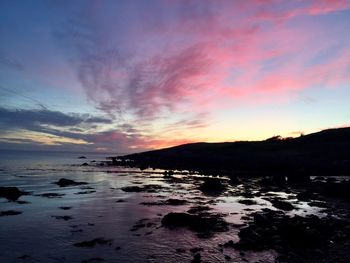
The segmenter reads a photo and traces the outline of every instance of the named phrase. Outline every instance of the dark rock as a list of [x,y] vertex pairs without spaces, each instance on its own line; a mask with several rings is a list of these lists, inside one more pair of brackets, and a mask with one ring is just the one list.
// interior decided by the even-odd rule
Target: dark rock
[[310,201],[312,202],[308,202],[309,207],[310,206],[314,206],[318,207],[327,208],[329,207],[329,204],[327,202],[319,201]]
[[18,215],[24,213],[20,211],[10,210],[6,210],[8,211],[0,211],[0,216],[5,216]]
[[51,217],[55,218],[59,220],[62,220],[67,221],[73,219],[71,216],[53,216]]
[[272,205],[277,208],[285,211],[289,211],[294,209],[294,206],[288,202],[276,199],[271,201]]
[[167,205],[176,206],[184,205],[187,204],[187,201],[183,199],[169,199],[165,201],[166,206]]
[[84,163],[80,166],[88,166],[89,164],[85,162],[86,163]]
[[268,218],[263,214],[256,213],[253,215],[254,223],[260,226],[269,226],[270,224],[270,222]]
[[75,193],[76,195],[89,194],[94,193],[97,191],[91,190],[87,191],[83,191]]
[[173,212],[164,216],[161,221],[162,225],[169,228],[173,228],[184,227],[189,229],[195,232],[200,233],[200,237],[207,237],[212,236],[216,232],[224,232],[228,230],[228,223],[222,219],[219,215],[207,214],[203,215],[203,214],[196,215],[185,213],[173,213]]
[[78,159],[86,159],[86,157],[85,156],[82,156],[78,157]]
[[30,193],[23,191],[20,190],[16,187],[0,187],[0,197],[2,197],[8,199],[10,201],[15,201],[20,197],[23,195],[27,195]]
[[184,205],[188,203],[186,200],[182,199],[167,199],[169,200],[154,202],[143,202],[139,204],[146,205],[150,205],[148,206],[155,205],[164,205],[175,206],[179,206]]
[[191,247],[190,252],[194,254],[198,252],[203,251],[203,248],[199,247],[194,247],[196,248],[192,248]]
[[39,196],[49,198],[60,198],[66,194],[56,193],[44,193],[42,194],[36,195]]
[[177,248],[176,251],[178,253],[185,253],[186,251],[186,249],[181,248]]
[[215,178],[206,178],[204,182],[199,188],[203,193],[210,195],[218,195],[222,193],[222,192],[226,190],[226,185],[224,184],[223,183],[221,179]]
[[197,255],[196,253],[193,257],[192,263],[200,263],[201,261],[201,255],[199,252]]
[[165,188],[159,185],[145,185],[143,186],[130,186],[122,187],[121,189],[125,192],[142,192],[155,193],[160,190]]
[[73,207],[63,206],[58,208],[61,208],[59,209],[65,210],[69,210]]
[[[239,235],[240,239],[238,243],[231,242],[227,246],[242,250],[253,250],[253,251],[274,249],[279,253],[281,257],[278,262],[304,262],[304,256],[308,255],[311,259],[305,262],[318,262],[320,251],[323,251],[329,254],[328,250],[333,248],[334,244],[344,242],[346,248],[350,235],[350,231],[346,231],[347,221],[333,218],[319,218],[315,216],[310,216],[304,217],[298,216],[290,217],[284,214],[280,211],[275,211],[265,208],[263,213],[253,213],[254,221],[249,223],[249,226],[240,230]],[[326,260],[324,262],[330,262]]]
[[112,239],[96,238],[89,241],[85,241],[76,243],[73,245],[77,247],[82,247],[91,248],[96,246],[97,245],[107,245],[111,246],[113,241]]
[[19,204],[30,204],[30,202],[21,200],[17,200],[16,203]]
[[32,258],[31,257],[31,256],[26,254],[23,255],[18,257],[18,259],[22,259],[23,260]]
[[191,214],[195,214],[205,212],[213,209],[208,206],[194,206],[192,207],[188,210],[186,211]]
[[230,256],[226,255],[224,256],[226,261],[231,261],[232,258]]
[[121,203],[126,201],[124,199],[120,199],[115,202],[117,203]]
[[88,183],[84,182],[76,182],[73,180],[68,179],[64,178],[62,178],[58,181],[54,183],[58,185],[61,187],[74,186],[81,185],[85,185]]
[[318,197],[317,195],[309,190],[310,191],[304,191],[297,194],[297,196],[296,196],[298,200],[303,201],[309,201],[313,199],[317,199]]
[[228,247],[229,247],[233,248],[235,244],[232,240],[231,240],[227,242],[222,245],[227,248]]
[[100,262],[105,260],[103,258],[95,257],[97,258],[92,258],[85,260],[81,261],[81,263],[87,263]]
[[238,203],[244,204],[247,205],[255,205],[258,203],[254,200],[250,199],[241,199],[237,201],[239,202]]
[[120,188],[125,192],[142,192],[143,189],[141,187],[137,186],[128,186]]

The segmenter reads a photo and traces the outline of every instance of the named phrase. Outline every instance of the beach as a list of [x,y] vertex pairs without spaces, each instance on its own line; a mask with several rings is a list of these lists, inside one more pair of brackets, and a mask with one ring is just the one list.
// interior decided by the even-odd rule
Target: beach
[[[257,179],[247,179],[232,183],[229,178],[213,178],[196,173],[192,174],[186,171],[174,171],[170,175],[161,170],[136,170],[132,168],[99,165],[105,161],[105,155],[86,154],[85,158],[76,153],[64,154],[60,153],[42,154],[33,153],[22,159],[16,154],[2,158],[0,187],[15,187],[26,193],[15,200],[0,198],[0,211],[15,211],[19,213],[0,216],[0,262],[96,262],[100,261],[113,262],[275,262],[281,254],[273,246],[256,249],[243,249],[230,245],[239,243],[239,234],[241,229],[250,225],[254,213],[269,210],[282,213],[289,217],[297,216],[306,217],[313,215],[324,218],[337,211],[331,210],[324,200],[317,202],[301,198],[297,192],[288,187],[272,187],[263,191]],[[190,223],[173,221],[168,224],[164,218],[170,213],[193,215],[197,222],[210,222],[208,229],[202,229]],[[223,189],[206,189],[202,186],[208,180],[219,180]],[[293,207],[286,209],[270,200],[279,200],[290,203]],[[61,186],[57,183],[63,178],[76,183]]]

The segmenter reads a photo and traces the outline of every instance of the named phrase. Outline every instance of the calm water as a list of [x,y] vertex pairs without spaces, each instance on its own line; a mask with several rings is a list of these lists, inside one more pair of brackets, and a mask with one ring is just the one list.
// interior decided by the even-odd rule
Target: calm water
[[[232,240],[237,241],[238,227],[231,227],[229,232],[219,233],[208,239],[198,238],[195,233],[185,229],[171,230],[161,227],[161,219],[166,213],[176,211],[183,212],[195,205],[202,204],[209,205],[216,213],[223,213],[226,221],[237,224],[243,223],[242,216],[265,207],[271,208],[271,204],[263,198],[254,198],[259,204],[248,206],[238,203],[240,196],[233,196],[232,192],[244,186],[235,186],[220,197],[205,196],[198,189],[198,176],[178,176],[179,181],[169,180],[156,171],[148,173],[115,167],[81,166],[83,162],[97,161],[105,159],[106,154],[49,153],[27,152],[0,152],[0,186],[16,186],[22,190],[32,192],[27,196],[22,196],[19,200],[29,202],[24,204],[10,202],[0,197],[0,211],[15,210],[24,212],[19,215],[0,217],[0,262],[80,262],[92,258],[102,258],[107,262],[191,262],[193,255],[188,249],[195,247],[203,248],[201,254],[204,262],[225,262],[225,255],[231,256],[233,262],[243,262],[243,256],[233,249],[220,250],[218,244]],[[126,193],[120,189],[125,186],[152,184],[163,186],[157,193]],[[244,254],[244,259],[249,262],[273,262],[276,255],[274,251]],[[190,204],[179,206],[147,206],[139,203],[165,200],[169,198],[186,199]],[[92,248],[74,247],[74,243],[98,238],[113,239],[112,245],[98,245]],[[78,186],[61,188],[52,183],[62,178],[66,178],[87,182],[92,189],[81,189],[85,186]],[[319,213],[318,209],[299,202],[294,213]],[[141,219],[150,226],[135,231],[129,231]],[[59,198],[46,198],[39,195],[44,193],[54,193],[65,194]],[[71,220],[56,219],[52,216],[71,216]],[[179,248],[187,249],[183,254],[175,251]],[[61,210],[62,206],[73,207],[69,210]],[[275,195],[289,197],[284,192]],[[88,159],[77,159],[82,154]],[[82,193],[92,190],[97,192]],[[25,259],[17,258],[26,255]],[[125,202],[115,202],[121,199]]]

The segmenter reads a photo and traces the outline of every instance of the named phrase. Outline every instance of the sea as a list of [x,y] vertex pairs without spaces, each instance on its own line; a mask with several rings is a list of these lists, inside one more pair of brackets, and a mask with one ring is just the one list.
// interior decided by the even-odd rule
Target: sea
[[[244,197],[231,194],[246,185],[233,186],[220,196],[211,196],[203,194],[198,188],[204,176],[176,170],[172,180],[165,176],[162,170],[142,170],[130,168],[100,165],[110,154],[98,153],[46,152],[12,151],[0,151],[0,187],[16,187],[31,194],[22,196],[15,202],[0,197],[0,211],[17,211],[21,214],[0,216],[0,263],[21,262],[66,263],[85,262],[168,262],[192,262],[195,251],[199,251],[203,262],[274,262],[277,255],[273,250],[258,252],[241,253],[231,248],[223,249],[222,244],[231,240],[238,242],[239,227],[246,223],[246,216],[253,212],[266,208],[274,209],[266,199],[259,197],[254,198],[256,204],[247,205],[237,202]],[[170,212],[183,212],[200,205],[209,206],[212,213],[220,214],[230,225],[229,231],[217,233],[210,237],[200,237],[197,233],[185,228],[170,229],[162,226],[161,219]],[[289,213],[310,214],[322,213],[317,207],[311,207],[302,202],[297,202],[295,210]],[[122,187],[146,185],[158,186],[156,191],[142,192],[125,192]],[[61,187],[54,183],[63,178],[88,183],[84,185]],[[186,200],[185,204],[177,205],[165,204],[168,199]],[[271,193],[293,201],[290,192]],[[83,241],[104,240],[87,246],[79,246]]]

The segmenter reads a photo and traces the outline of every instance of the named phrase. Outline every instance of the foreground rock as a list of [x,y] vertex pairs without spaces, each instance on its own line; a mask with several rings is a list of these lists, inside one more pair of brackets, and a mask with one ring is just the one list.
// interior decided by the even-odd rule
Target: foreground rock
[[47,198],[60,198],[66,194],[58,193],[44,193],[42,194],[37,195],[35,196],[39,196]]
[[171,199],[173,198],[165,200],[154,202],[143,202],[139,204],[150,206],[155,205],[153,206],[161,205],[178,206],[185,205],[189,202],[187,200],[181,199]]
[[20,211],[10,210],[6,210],[8,211],[0,211],[0,216],[5,216],[18,215],[23,213]]
[[125,192],[140,192],[155,193],[163,189],[164,189],[164,187],[160,185],[144,185],[142,186],[130,186],[122,187],[121,189]]
[[10,201],[14,201],[19,200],[17,199],[23,195],[27,195],[30,193],[23,191],[20,190],[16,187],[0,187],[0,197],[2,197],[8,199]]
[[226,186],[222,181],[221,179],[215,178],[206,178],[202,185],[198,188],[205,194],[210,195],[219,195],[224,191],[226,190]]
[[[256,251],[263,250],[274,249],[281,254],[279,262],[316,262],[325,255],[333,256],[332,249],[336,247],[338,249],[342,247],[347,251],[350,247],[349,239],[350,237],[350,229],[348,221],[331,218],[319,218],[315,216],[302,217],[300,216],[288,217],[282,212],[265,209],[263,213],[253,213],[253,222],[250,222],[248,227],[241,229],[239,233],[240,240],[238,243],[228,242],[223,246],[232,247],[242,250],[252,250]],[[320,262],[331,262],[326,260]]]
[[59,181],[55,182],[53,182],[61,187],[74,186],[81,185],[85,185],[88,183],[84,182],[76,182],[73,180],[68,179],[64,178],[61,178]]
[[79,247],[84,247],[91,248],[96,246],[97,245],[107,245],[111,246],[113,242],[113,240],[112,239],[96,238],[89,241],[86,241],[75,243],[74,246]]
[[275,199],[273,200],[271,200],[272,205],[276,208],[286,211],[290,211],[294,209],[294,206],[290,203],[286,201]]
[[161,221],[162,225],[169,228],[174,228],[183,227],[187,228],[192,231],[197,232],[199,237],[208,237],[212,236],[215,232],[223,232],[228,231],[228,223],[218,215],[206,213],[204,214],[195,214],[197,215],[186,213],[173,213],[173,212],[164,216]]

